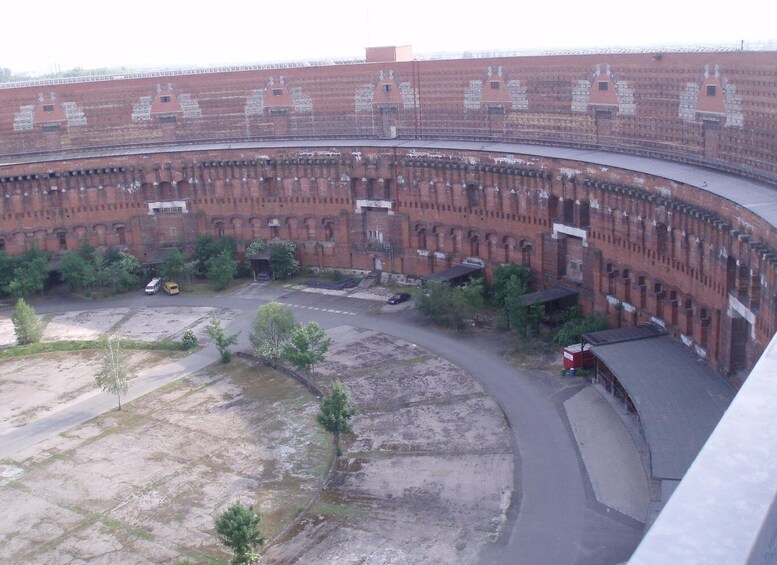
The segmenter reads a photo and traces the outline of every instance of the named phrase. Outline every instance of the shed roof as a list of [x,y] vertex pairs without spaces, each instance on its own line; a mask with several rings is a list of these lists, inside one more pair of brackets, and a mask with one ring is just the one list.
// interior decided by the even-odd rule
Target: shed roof
[[655,324],[648,323],[643,325],[625,327],[588,333],[581,336],[583,341],[592,345],[603,345],[648,338],[662,335],[666,333],[665,329]]
[[642,422],[650,449],[652,473],[654,477],[664,479],[681,479],[701,449],[734,397],[734,392],[728,384],[691,351],[667,334],[652,337],[593,346],[592,351],[615,375],[632,400]]
[[530,306],[535,303],[538,296],[541,304],[545,304],[568,298],[576,297],[579,293],[575,290],[563,287],[555,287],[539,291],[527,293],[521,296],[523,306]]
[[470,264],[461,264],[430,275],[423,277],[423,280],[428,281],[445,282],[467,275],[472,275],[480,272],[484,269],[482,266]]

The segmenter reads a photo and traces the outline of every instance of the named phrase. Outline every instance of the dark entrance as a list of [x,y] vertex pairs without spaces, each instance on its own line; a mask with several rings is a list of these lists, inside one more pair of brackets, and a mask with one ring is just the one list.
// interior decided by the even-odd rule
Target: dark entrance
[[735,313],[731,323],[731,340],[730,361],[729,368],[731,373],[746,369],[747,355],[747,343],[751,328],[747,320]]

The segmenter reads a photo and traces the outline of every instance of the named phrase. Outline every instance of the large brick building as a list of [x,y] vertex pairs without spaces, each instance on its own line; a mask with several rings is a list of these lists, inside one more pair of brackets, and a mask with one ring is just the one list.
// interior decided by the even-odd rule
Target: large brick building
[[[243,246],[257,237],[298,240],[302,262],[310,265],[386,270],[421,276],[476,257],[490,269],[509,261],[528,264],[538,272],[538,286],[569,285],[579,288],[584,308],[606,311],[615,325],[657,320],[721,372],[746,371],[758,357],[777,325],[777,236],[772,220],[728,195],[742,182],[771,201],[770,188],[777,180],[777,71],[774,52],[650,53],[420,61],[396,61],[399,50],[374,50],[366,63],[181,72],[1,85],[0,103],[0,247],[13,254],[33,245],[52,253],[75,248],[84,239],[97,246],[125,246],[143,260],[155,256],[160,247],[190,245],[199,234],[230,235]],[[654,166],[667,161],[695,165],[699,182],[685,181]],[[648,157],[639,167],[619,155]]]

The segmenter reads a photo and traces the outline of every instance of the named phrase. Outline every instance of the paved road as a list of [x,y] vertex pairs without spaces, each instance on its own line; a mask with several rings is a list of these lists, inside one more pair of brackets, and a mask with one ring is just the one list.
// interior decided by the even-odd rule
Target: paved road
[[[498,334],[461,335],[438,332],[431,328],[411,310],[401,309],[394,313],[385,313],[377,302],[298,292],[288,292],[277,287],[265,287],[231,296],[209,297],[132,295],[97,302],[64,297],[54,298],[34,304],[39,313],[112,307],[137,307],[153,305],[215,306],[236,309],[242,312],[228,327],[229,333],[241,331],[238,348],[247,348],[250,324],[256,308],[271,298],[294,306],[297,319],[303,322],[316,321],[326,328],[348,325],[376,330],[414,342],[445,357],[470,372],[500,404],[511,426],[511,441],[515,457],[515,483],[518,487],[503,534],[498,542],[486,547],[480,559],[483,564],[572,565],[610,565],[626,561],[641,539],[643,525],[596,502],[563,408],[563,402],[581,388],[582,384],[559,387],[540,374],[516,369],[503,360],[504,341]],[[0,437],[0,458],[115,407],[115,398],[103,393],[97,393],[83,401]],[[132,397],[139,396],[188,372],[197,370],[218,359],[216,349],[209,347],[182,360],[141,374],[131,388]]]

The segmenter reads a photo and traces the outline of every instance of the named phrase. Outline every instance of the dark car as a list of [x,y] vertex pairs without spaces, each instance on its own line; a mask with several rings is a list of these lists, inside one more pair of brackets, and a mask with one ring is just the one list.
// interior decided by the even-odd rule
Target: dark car
[[387,303],[393,305],[402,303],[407,301],[411,299],[411,295],[408,293],[398,293],[391,296],[387,301]]

